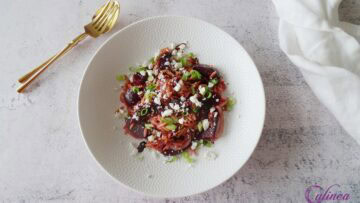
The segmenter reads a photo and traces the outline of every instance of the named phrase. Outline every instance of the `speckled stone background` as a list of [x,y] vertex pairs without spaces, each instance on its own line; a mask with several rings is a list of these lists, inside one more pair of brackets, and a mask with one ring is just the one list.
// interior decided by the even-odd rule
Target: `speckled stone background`
[[[255,152],[243,168],[232,178],[225,183],[203,194],[177,199],[155,199],[139,195],[122,187],[102,171],[90,155],[83,141],[78,124],[76,104],[81,76],[90,58],[111,33],[96,40],[87,40],[68,55],[54,65],[32,87],[28,93],[19,95],[15,91],[17,87],[16,79],[23,73],[41,62],[64,46],[71,39],[82,31],[82,27],[91,17],[93,13],[104,1],[78,0],[69,1],[49,0],[2,0],[0,8],[1,18],[0,41],[0,202],[32,202],[53,200],[59,202],[191,202],[305,202],[304,190],[311,185],[316,183],[325,187],[336,183],[341,185],[340,191],[350,193],[352,202],[360,202],[360,146],[341,127],[327,109],[323,107],[311,91],[298,70],[279,49],[277,35],[278,18],[271,0],[229,0],[225,1],[209,0],[120,0],[122,7],[120,20],[116,28],[112,33],[130,23],[151,16],[169,14],[194,16],[219,26],[237,39],[251,55],[257,65],[264,82],[267,101],[267,113],[264,131]],[[360,24],[360,0],[344,0],[340,7],[340,15],[342,20]]]

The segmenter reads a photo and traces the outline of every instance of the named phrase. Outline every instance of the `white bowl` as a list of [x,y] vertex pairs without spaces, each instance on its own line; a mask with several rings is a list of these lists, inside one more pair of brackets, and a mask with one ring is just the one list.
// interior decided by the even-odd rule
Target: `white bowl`
[[[130,25],[119,31],[103,44],[96,53],[89,64],[84,74],[81,85],[78,103],[78,111],[81,129],[88,148],[97,161],[112,177],[128,187],[147,195],[161,197],[178,197],[191,195],[208,190],[224,182],[236,173],[248,159],[255,148],[260,137],[265,117],[265,100],[263,86],[258,72],[252,60],[240,44],[229,35],[213,25],[194,18],[174,16],[164,16],[145,19]],[[225,129],[223,135],[217,140],[212,148],[202,148],[193,167],[189,168],[189,164],[182,160],[169,164],[164,164],[163,158],[154,158],[149,150],[143,152],[145,158],[142,160],[130,155],[131,151],[130,143],[139,141],[123,133],[121,121],[114,120],[114,112],[119,105],[119,93],[113,90],[120,84],[114,79],[118,73],[127,73],[129,66],[148,60],[161,48],[168,46],[172,42],[178,43],[188,41],[190,51],[197,55],[201,63],[215,65],[228,83],[228,92],[236,98],[237,103],[232,111],[225,114]],[[219,156],[214,160],[208,160],[203,156],[208,151],[215,151]],[[114,130],[115,125],[118,129]]]

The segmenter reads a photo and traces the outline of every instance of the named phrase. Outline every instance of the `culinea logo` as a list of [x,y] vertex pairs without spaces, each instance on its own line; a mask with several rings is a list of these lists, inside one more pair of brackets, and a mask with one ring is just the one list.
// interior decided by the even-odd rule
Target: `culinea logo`
[[345,200],[349,200],[350,198],[350,194],[346,193],[336,192],[334,192],[335,188],[340,188],[340,185],[336,184],[335,184],[333,185],[332,185],[325,190],[320,186],[318,185],[313,185],[309,187],[305,190],[305,199],[306,199],[308,203],[320,203],[324,201],[328,201],[335,200],[333,201]]

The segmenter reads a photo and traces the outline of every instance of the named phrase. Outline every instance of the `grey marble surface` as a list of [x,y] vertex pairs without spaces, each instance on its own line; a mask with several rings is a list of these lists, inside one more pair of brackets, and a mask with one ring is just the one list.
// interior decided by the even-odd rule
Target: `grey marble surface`
[[[264,130],[260,141],[254,153],[244,167],[233,177],[225,183],[203,194],[177,199],[155,199],[139,195],[122,187],[102,171],[89,154],[83,141],[78,124],[76,103],[82,74],[89,60],[99,46],[109,37],[111,33],[96,40],[87,40],[60,61],[53,65],[29,90],[26,94],[16,94],[17,78],[32,67],[39,64],[66,44],[71,39],[82,31],[83,24],[87,23],[96,8],[101,5],[103,1],[13,0],[3,0],[0,9],[1,16],[0,43],[0,202],[35,202],[39,201],[76,202],[268,202],[305,202],[304,192],[307,187],[316,183],[325,187],[336,183],[341,185],[341,191],[350,193],[352,202],[360,202],[360,147],[342,128],[326,108],[322,106],[309,88],[298,70],[279,49],[277,35],[278,17],[270,0],[228,0],[224,1],[210,0],[166,0],[120,0],[122,7],[119,23],[112,33],[130,23],[150,16],[168,14],[193,16],[217,25],[235,37],[251,55],[258,67],[264,83],[267,102],[267,114]],[[341,4],[340,19],[360,24],[360,0],[346,0]]]

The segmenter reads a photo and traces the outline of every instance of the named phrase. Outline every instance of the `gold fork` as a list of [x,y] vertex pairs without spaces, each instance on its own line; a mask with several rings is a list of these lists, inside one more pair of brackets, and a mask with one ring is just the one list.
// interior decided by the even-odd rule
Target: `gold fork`
[[97,13],[92,17],[92,22],[84,26],[85,32],[81,34],[74,39],[62,50],[55,55],[39,66],[35,68],[17,80],[24,84],[17,89],[17,93],[22,93],[25,89],[27,87],[43,72],[56,60],[65,54],[78,44],[79,42],[83,40],[88,36],[95,38],[102,34],[107,32],[112,29],[116,22],[119,15],[120,6],[118,2],[114,0],[109,0],[108,2],[95,12]]

